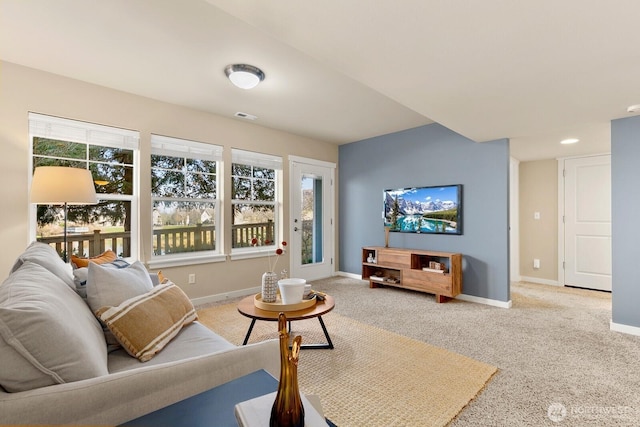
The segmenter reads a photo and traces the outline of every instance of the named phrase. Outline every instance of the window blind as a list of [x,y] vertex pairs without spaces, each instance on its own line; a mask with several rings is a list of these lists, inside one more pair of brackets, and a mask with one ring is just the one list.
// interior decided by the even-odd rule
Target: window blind
[[115,148],[121,148],[137,150],[139,146],[139,132],[126,129],[83,122],[35,113],[29,113],[29,129],[31,137],[38,137],[82,143],[86,143]]
[[279,170],[282,170],[283,162],[281,157],[265,154],[242,150],[236,149],[232,149],[232,162],[235,163],[260,167]]
[[223,147],[221,146],[193,141],[182,139],[151,134],[151,153],[157,155],[165,155],[177,157],[189,158],[198,160],[221,161],[222,159]]

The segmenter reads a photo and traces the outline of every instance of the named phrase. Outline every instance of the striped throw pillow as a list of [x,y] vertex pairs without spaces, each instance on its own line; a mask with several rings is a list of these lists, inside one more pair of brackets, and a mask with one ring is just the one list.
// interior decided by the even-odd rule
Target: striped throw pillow
[[147,293],[128,299],[116,307],[103,307],[96,311],[96,316],[106,324],[109,329],[129,354],[143,362],[150,360],[160,351],[181,331],[182,327],[196,320],[197,316],[194,306],[186,295],[178,286],[171,282],[168,282],[157,286]]

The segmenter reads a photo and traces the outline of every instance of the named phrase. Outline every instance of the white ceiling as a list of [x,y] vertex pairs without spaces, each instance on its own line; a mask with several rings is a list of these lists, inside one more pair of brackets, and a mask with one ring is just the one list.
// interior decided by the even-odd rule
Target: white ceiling
[[[522,161],[610,151],[610,120],[628,116],[627,106],[640,103],[640,53],[636,35],[640,4],[637,0],[516,0],[404,0],[400,1],[342,0],[305,1],[299,0],[0,0],[0,59],[140,95],[230,117],[239,111],[259,116],[253,123],[339,144],[437,122],[477,142],[510,137],[512,155]],[[260,67],[267,77],[256,89],[245,91],[233,87],[222,71],[229,63],[247,63]],[[558,141],[567,137],[581,138],[578,144],[562,147]]]

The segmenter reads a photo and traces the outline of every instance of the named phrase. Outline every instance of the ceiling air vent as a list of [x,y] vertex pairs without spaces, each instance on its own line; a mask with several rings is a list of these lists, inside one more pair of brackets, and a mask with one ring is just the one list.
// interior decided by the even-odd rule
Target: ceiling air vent
[[237,112],[233,115],[236,117],[248,120],[256,120],[257,118],[258,117],[247,113],[241,112]]

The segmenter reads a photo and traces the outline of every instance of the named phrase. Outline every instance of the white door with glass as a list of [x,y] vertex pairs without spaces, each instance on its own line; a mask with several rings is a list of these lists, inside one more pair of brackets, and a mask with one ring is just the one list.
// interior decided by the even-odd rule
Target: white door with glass
[[611,291],[612,260],[611,251],[611,160],[610,155],[588,157],[561,160],[564,164],[564,285],[600,290]]
[[313,280],[332,276],[334,272],[334,208],[333,204],[335,164],[290,156],[290,237],[291,243],[290,276]]

